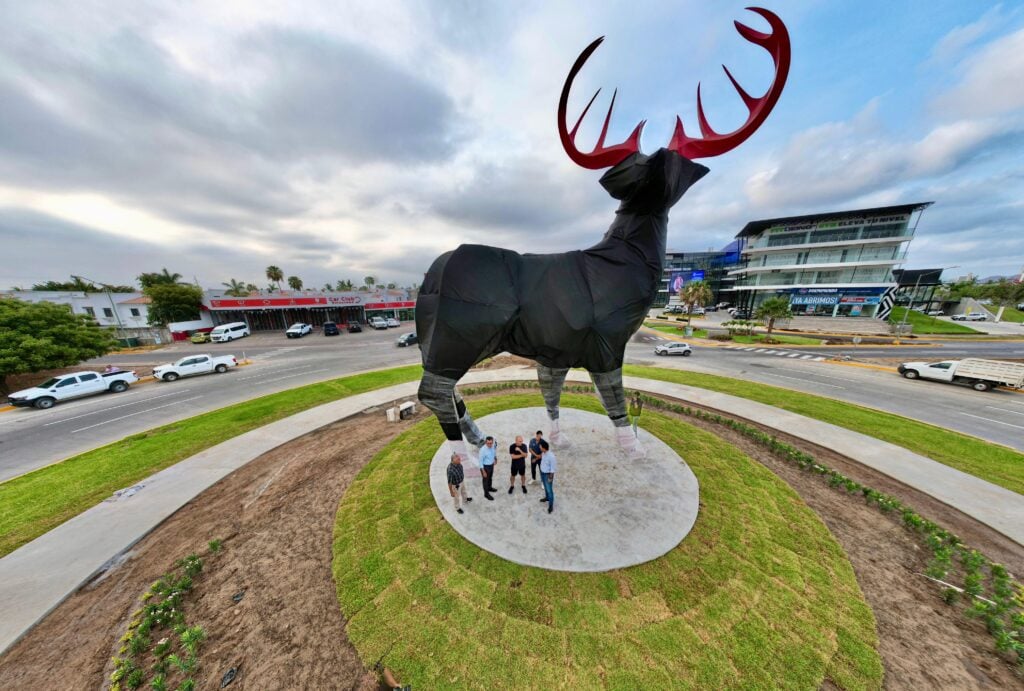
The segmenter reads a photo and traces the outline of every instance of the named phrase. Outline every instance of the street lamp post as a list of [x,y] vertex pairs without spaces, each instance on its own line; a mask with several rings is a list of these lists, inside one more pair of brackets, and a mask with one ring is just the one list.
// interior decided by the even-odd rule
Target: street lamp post
[[117,333],[119,341],[124,339],[124,328],[118,311],[113,301],[110,289],[111,285],[81,276],[72,275],[72,279],[79,279],[86,282],[103,286],[111,306],[111,310],[117,324]]
[[[899,327],[899,334],[903,333],[905,329],[908,316],[913,306],[914,299],[916,295],[923,272],[918,274],[912,294],[908,305],[905,309],[905,311]],[[948,269],[959,268],[959,265],[954,265],[952,266],[944,267],[939,269],[939,276],[941,281],[941,273]]]

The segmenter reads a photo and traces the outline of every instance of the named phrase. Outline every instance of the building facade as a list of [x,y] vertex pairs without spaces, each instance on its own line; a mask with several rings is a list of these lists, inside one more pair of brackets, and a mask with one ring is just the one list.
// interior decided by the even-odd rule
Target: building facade
[[67,305],[73,313],[90,316],[100,326],[130,329],[141,329],[148,328],[148,311],[149,299],[140,292],[124,293],[90,293],[78,291],[0,291],[3,295],[34,303],[43,302]]
[[654,307],[661,307],[679,303],[679,291],[690,281],[706,281],[714,297],[712,304],[716,304],[721,300],[728,300],[728,297],[722,297],[722,291],[735,283],[736,279],[729,272],[740,265],[740,242],[734,241],[720,251],[680,252],[670,251],[666,253],[661,284]]
[[374,316],[393,317],[401,321],[415,320],[415,296],[405,289],[389,289],[385,290],[342,292],[301,291],[270,292],[238,297],[225,295],[222,291],[207,291],[202,302],[209,309],[214,325],[236,322],[246,322],[252,331],[283,330],[295,322],[307,323],[317,327],[327,322],[342,324],[353,322],[365,323]]
[[749,222],[736,237],[742,244],[740,265],[727,273],[737,280],[727,290],[736,296],[731,302],[752,310],[765,300],[778,295],[787,296],[795,316],[863,317],[888,318],[897,284],[892,271],[906,259],[907,246],[912,239],[921,215],[932,202],[913,204],[762,220]]

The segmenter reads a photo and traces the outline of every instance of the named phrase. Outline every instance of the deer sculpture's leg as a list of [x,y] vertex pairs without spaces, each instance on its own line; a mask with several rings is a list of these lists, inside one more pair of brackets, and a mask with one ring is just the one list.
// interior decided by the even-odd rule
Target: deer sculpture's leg
[[[465,411],[465,405],[454,389],[458,380],[437,375],[430,372],[424,372],[418,392],[418,399],[435,414],[448,441],[451,452],[458,454],[466,461],[473,458],[463,439],[463,432],[468,429],[467,439],[477,447],[482,446],[484,442],[475,424]],[[460,419],[464,415],[467,421],[465,427]]]
[[567,447],[571,445],[570,441],[560,429],[559,412],[560,398],[568,370],[568,368],[552,368],[538,364],[537,368],[539,385],[544,399],[547,413],[552,425],[548,435],[550,441],[557,446]]
[[617,440],[619,444],[631,459],[645,458],[646,452],[639,439],[632,434],[627,413],[627,404],[622,381],[622,370],[619,368],[610,372],[598,373],[590,372],[591,377],[603,405],[615,427]]
[[479,429],[469,413],[463,400],[457,389],[453,391],[458,418],[458,422],[460,430],[466,441],[470,444],[478,448],[483,446],[485,442],[485,436]]

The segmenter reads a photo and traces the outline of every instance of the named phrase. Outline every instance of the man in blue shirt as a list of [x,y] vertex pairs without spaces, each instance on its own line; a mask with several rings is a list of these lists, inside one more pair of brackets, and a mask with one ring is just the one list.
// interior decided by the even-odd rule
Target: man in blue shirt
[[548,514],[553,512],[554,499],[553,486],[554,477],[557,470],[557,459],[546,440],[541,440],[540,445],[543,452],[540,464],[541,479],[545,492],[546,497],[539,501],[548,503]]
[[485,445],[480,449],[479,456],[483,486],[485,497],[489,500],[495,499],[490,493],[495,491],[493,484],[493,478],[496,461],[496,445],[493,436],[487,436],[485,440]]

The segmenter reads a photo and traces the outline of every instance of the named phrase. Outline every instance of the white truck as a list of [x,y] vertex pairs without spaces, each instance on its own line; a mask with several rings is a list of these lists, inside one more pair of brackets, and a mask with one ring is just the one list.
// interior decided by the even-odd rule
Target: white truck
[[57,376],[49,379],[35,387],[11,393],[8,398],[10,404],[19,407],[34,407],[38,409],[48,409],[54,406],[56,402],[108,392],[120,393],[127,390],[130,384],[137,382],[138,378],[134,371],[121,371],[102,373],[86,371]]
[[237,361],[234,355],[213,356],[209,354],[186,356],[176,362],[157,366],[153,370],[153,375],[156,379],[171,382],[185,376],[208,374],[213,372],[224,373],[231,367],[237,367]]
[[929,363],[925,362],[910,362],[899,365],[898,370],[906,379],[928,379],[952,383],[966,384],[979,391],[986,391],[996,386],[1005,386],[1013,388],[1024,388],[1024,363],[1018,363],[971,358],[957,361],[953,360]]

